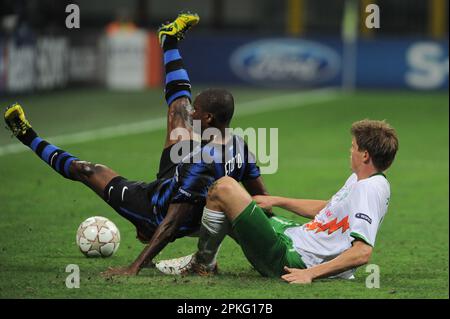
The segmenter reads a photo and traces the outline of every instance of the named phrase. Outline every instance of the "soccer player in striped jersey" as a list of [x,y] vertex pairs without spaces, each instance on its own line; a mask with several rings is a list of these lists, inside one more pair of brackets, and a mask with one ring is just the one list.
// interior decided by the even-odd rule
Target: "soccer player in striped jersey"
[[[394,161],[398,148],[398,139],[395,130],[383,121],[362,120],[354,123],[351,128],[352,140],[350,153],[352,173],[343,186],[330,200],[314,200],[267,196],[250,196],[235,180],[228,177],[221,178],[210,187],[205,209],[225,214],[231,224],[232,231],[248,260],[262,276],[281,278],[289,283],[308,284],[318,278],[336,277],[346,279],[352,279],[356,268],[369,262],[380,226],[387,212],[390,199],[390,185],[384,173]],[[199,262],[193,262],[190,255],[173,260],[161,261],[155,266],[166,274],[189,273],[194,266],[198,267]],[[312,220],[302,225],[286,218],[275,216],[268,218],[262,209],[270,209],[280,207]]]
[[[178,48],[178,43],[184,36],[187,30],[199,22],[198,14],[182,13],[173,22],[162,26],[159,31],[159,38],[163,50],[166,75],[165,88],[165,97],[168,105],[167,132],[164,149],[161,156],[157,180],[150,183],[130,181],[104,165],[83,161],[38,136],[29,123],[21,106],[17,103],[7,109],[4,116],[6,124],[16,137],[33,151],[54,170],[65,178],[84,183],[94,191],[122,216],[135,225],[138,239],[147,244],[143,251],[130,266],[107,270],[104,275],[136,275],[143,267],[152,266],[152,260],[169,242],[187,235],[193,235],[199,231],[208,188],[217,179],[224,176],[229,176],[242,183],[251,194],[267,194],[253,155],[249,153],[247,145],[241,138],[225,134],[233,116],[234,108],[233,96],[227,91],[220,89],[208,89],[198,95],[191,107],[191,85]],[[194,142],[192,136],[192,120],[200,120],[202,129],[215,128],[221,133],[222,139]],[[192,151],[181,160],[173,162],[171,154],[172,148],[180,149],[180,146],[189,146]],[[185,129],[190,134],[173,137],[170,133],[177,129]],[[227,165],[225,158],[230,160],[237,165]],[[200,153],[204,156],[196,157]]]

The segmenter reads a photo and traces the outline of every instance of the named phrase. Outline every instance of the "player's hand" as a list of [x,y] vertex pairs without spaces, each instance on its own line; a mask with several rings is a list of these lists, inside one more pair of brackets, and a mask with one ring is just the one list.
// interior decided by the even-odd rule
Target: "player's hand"
[[291,284],[311,284],[313,279],[312,275],[310,273],[307,269],[300,269],[284,267],[284,270],[288,273],[280,277],[282,278],[282,279]]
[[271,196],[257,195],[255,196],[253,196],[253,200],[257,203],[258,206],[270,212],[272,211],[273,201]]
[[103,277],[122,276],[134,276],[138,274],[138,270],[133,267],[128,266],[126,267],[120,267],[112,268],[114,267],[109,267],[107,271],[101,273],[101,274]]

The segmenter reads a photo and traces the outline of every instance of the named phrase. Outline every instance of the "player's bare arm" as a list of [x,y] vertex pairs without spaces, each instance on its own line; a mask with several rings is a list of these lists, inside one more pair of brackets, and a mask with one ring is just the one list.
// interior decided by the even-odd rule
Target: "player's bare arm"
[[276,206],[284,208],[305,217],[313,218],[322,208],[326,206],[327,201],[294,199],[271,196],[254,196],[253,198],[246,192],[234,181],[227,177],[224,177],[217,181],[216,181],[209,191],[208,196],[208,202],[207,206],[212,209],[219,211],[224,211],[231,220],[238,216],[241,211],[253,200],[263,209],[269,210],[274,206]]
[[153,259],[169,242],[173,241],[177,231],[183,223],[191,214],[193,209],[193,205],[186,203],[175,203],[170,205],[166,216],[161,224],[157,228],[149,243],[148,244],[137,258],[130,266],[110,269],[102,274],[105,276],[120,275],[137,275],[141,269],[151,264]]
[[287,210],[306,218],[312,219],[326,206],[328,202],[323,200],[299,199],[274,196],[254,196],[253,198],[260,207],[264,209],[270,210],[274,207],[279,207]]
[[364,242],[359,240],[355,240],[351,248],[332,260],[307,269],[298,269],[285,267],[287,274],[280,277],[288,283],[305,284],[310,284],[314,279],[329,277],[341,273],[350,269],[358,267],[368,263],[370,259],[372,251],[372,247]]

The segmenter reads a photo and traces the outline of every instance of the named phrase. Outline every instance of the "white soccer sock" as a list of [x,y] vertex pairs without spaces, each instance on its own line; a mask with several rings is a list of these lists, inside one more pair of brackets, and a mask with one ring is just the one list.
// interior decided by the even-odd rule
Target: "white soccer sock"
[[214,264],[220,247],[223,240],[231,228],[230,223],[224,213],[211,210],[205,207],[203,211],[201,228],[200,228],[198,244],[198,251],[196,255],[197,262],[207,265],[211,265]]

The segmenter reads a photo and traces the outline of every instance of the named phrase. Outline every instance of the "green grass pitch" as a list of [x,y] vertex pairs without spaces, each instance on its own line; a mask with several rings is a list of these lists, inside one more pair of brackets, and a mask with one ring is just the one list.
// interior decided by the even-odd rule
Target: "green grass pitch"
[[[350,95],[338,93],[333,99],[299,107],[283,108],[283,96],[294,92],[284,91],[231,88],[238,104],[258,100],[274,101],[269,110],[238,116],[232,123],[234,127],[279,128],[279,168],[277,174],[264,176],[270,193],[294,197],[327,199],[339,189],[349,175],[350,126],[353,121],[365,118],[388,120],[398,131],[401,149],[393,166],[387,173],[392,193],[389,211],[380,229],[371,262],[381,267],[380,289],[369,289],[365,287],[366,276],[365,267],[359,268],[354,281],[320,280],[308,286],[289,285],[279,280],[260,277],[247,261],[238,246],[230,239],[226,239],[218,259],[221,274],[215,277],[167,277],[152,269],[143,270],[138,277],[106,280],[98,274],[110,266],[128,265],[144,247],[135,238],[134,228],[111,209],[91,191],[81,184],[64,180],[29,151],[0,155],[0,298],[318,298],[448,298],[449,207],[448,203],[448,137],[448,93],[423,93],[384,91],[365,91]],[[92,90],[74,90],[47,94],[0,99],[0,105],[5,106],[17,100],[23,104],[35,129],[43,138],[129,123],[165,116],[166,108],[160,90],[132,93],[122,93]],[[129,179],[150,181],[154,179],[165,132],[160,130],[59,146],[80,158],[108,165]],[[75,233],[80,222],[92,215],[102,215],[114,221],[121,231],[122,239],[120,248],[114,258],[88,259],[81,254],[75,244]],[[156,259],[177,257],[193,252],[196,246],[196,238],[183,238],[169,245]],[[81,271],[80,289],[68,289],[65,285],[67,264],[78,264]],[[0,149],[13,141],[6,130],[0,133]],[[278,214],[296,219],[292,214],[279,210]]]

